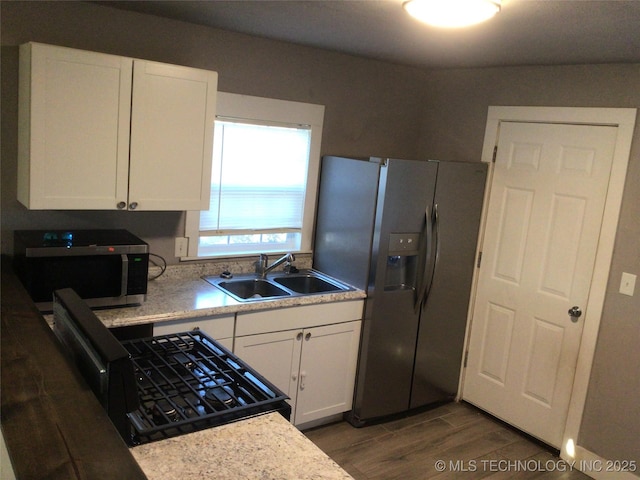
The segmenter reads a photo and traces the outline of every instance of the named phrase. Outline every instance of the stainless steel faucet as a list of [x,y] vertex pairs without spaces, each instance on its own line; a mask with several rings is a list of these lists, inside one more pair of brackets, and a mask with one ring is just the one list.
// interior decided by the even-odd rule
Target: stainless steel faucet
[[275,261],[270,265],[268,265],[268,256],[265,254],[260,254],[257,262],[256,263],[256,272],[260,277],[264,279],[270,271],[282,264],[286,262],[292,263],[291,262],[295,261],[295,256],[291,253],[287,253],[280,258]]

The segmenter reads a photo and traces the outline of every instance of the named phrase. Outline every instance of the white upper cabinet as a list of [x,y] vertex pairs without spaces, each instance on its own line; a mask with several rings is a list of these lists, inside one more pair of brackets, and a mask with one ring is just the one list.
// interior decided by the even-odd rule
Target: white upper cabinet
[[138,202],[139,208],[146,210],[207,210],[209,205],[217,76],[214,72],[139,60],[135,60],[133,71],[133,99],[132,103],[129,180],[129,203]]
[[18,200],[30,209],[67,209],[196,210],[208,208],[217,77],[215,72],[47,45],[30,43],[20,46]]
[[18,200],[30,209],[115,209],[118,201],[127,200],[128,179],[130,114],[133,62],[127,58],[37,44],[28,44],[20,46],[18,186]]

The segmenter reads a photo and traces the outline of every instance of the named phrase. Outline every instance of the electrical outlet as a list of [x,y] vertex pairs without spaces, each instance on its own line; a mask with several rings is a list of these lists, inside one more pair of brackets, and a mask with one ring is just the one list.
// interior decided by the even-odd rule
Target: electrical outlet
[[624,272],[622,274],[620,286],[619,291],[622,294],[632,296],[634,295],[635,284],[636,280],[636,275]]
[[175,256],[178,257],[186,257],[188,252],[188,238],[184,237],[176,237],[175,242]]

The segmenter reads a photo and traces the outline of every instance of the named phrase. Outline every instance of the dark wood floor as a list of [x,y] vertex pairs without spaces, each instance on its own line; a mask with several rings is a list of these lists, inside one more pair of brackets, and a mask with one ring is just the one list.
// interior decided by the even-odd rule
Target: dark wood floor
[[463,478],[467,480],[484,478],[491,480],[513,478],[525,479],[564,480],[585,479],[589,478],[558,458],[547,448],[465,403],[452,403],[409,417],[363,428],[355,428],[346,422],[342,422],[309,430],[304,432],[309,438],[357,480],[385,480],[394,479],[411,480]]

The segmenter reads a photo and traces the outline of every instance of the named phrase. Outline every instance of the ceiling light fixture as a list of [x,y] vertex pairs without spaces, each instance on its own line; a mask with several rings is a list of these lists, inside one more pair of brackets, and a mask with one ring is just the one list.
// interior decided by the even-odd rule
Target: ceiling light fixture
[[403,7],[411,16],[432,26],[454,28],[467,26],[479,23],[487,20],[491,18],[500,11],[501,0],[410,0],[403,3]]

